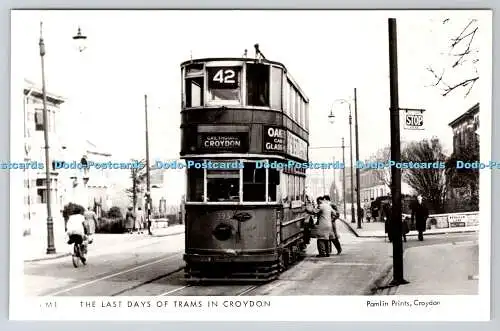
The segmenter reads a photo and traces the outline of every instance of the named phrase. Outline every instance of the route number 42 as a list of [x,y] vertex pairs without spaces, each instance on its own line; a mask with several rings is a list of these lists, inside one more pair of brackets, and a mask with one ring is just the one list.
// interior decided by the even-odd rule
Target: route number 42
[[235,70],[231,69],[219,69],[215,74],[213,78],[213,82],[218,82],[222,84],[235,84],[236,82],[235,78],[236,76]]

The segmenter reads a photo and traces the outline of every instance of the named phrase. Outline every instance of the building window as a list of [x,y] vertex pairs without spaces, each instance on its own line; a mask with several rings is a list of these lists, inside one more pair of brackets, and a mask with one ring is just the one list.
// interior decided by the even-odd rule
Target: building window
[[271,108],[276,109],[282,109],[282,69],[277,67],[271,67],[271,84],[272,88],[271,95]]
[[237,104],[241,104],[241,67],[207,67],[208,91],[208,102],[213,105]]
[[42,131],[44,130],[43,117],[43,110],[41,109],[36,109],[35,112],[35,130],[38,131]]
[[43,204],[47,203],[47,189],[45,188],[38,188],[37,191],[37,203],[39,203]]
[[288,94],[289,102],[289,115],[291,119],[295,120],[295,91],[293,85],[289,84],[289,96]]
[[251,106],[256,106],[269,107],[269,84],[270,74],[268,65],[260,64],[247,64],[247,69],[246,73],[247,81],[247,104]]

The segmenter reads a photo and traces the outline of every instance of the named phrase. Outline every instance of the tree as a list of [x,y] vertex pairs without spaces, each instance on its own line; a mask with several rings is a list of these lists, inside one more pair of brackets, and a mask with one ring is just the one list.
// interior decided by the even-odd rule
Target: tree
[[431,209],[435,212],[439,213],[443,211],[446,195],[446,177],[445,175],[446,169],[441,167],[435,168],[422,167],[421,164],[426,163],[445,162],[446,158],[441,144],[438,138],[432,138],[430,141],[426,139],[418,142],[411,142],[405,147],[402,153],[402,158],[403,162],[412,162],[413,164],[403,172],[403,177],[408,184],[417,194],[421,195],[429,204]]
[[[390,189],[391,187],[391,171],[390,167],[384,167],[381,169],[375,169],[374,172],[376,178]],[[370,162],[380,162],[386,164],[391,158],[391,153],[390,146],[386,146],[386,147],[379,149],[371,159]]]
[[[459,33],[449,40],[448,53],[444,54],[447,59],[447,63],[438,69],[428,66],[427,69],[433,76],[434,80],[433,86],[442,88],[442,95],[446,96],[457,89],[462,88],[467,88],[465,95],[467,97],[479,79],[478,62],[479,64],[479,51],[476,45],[476,39],[478,32],[478,19],[470,19],[464,24]],[[442,25],[450,25],[451,21],[448,17],[442,21]]]
[[479,169],[473,169],[457,168],[457,161],[472,163],[480,159],[479,139],[471,139],[467,144],[457,149],[449,158],[446,165],[446,174],[447,184],[450,189],[460,189],[465,190],[467,194],[461,197],[463,207],[474,210],[479,210]]
[[131,202],[134,209],[137,206],[138,194],[141,188],[140,187],[144,180],[146,174],[145,167],[145,161],[141,159],[141,161],[133,159],[132,162],[142,165],[142,167],[136,168],[131,168],[130,171],[131,187],[125,190]]
[[[387,165],[380,169],[375,169],[374,171],[376,178],[390,189],[391,189],[391,184],[392,180],[391,173],[391,168],[387,166],[388,162],[392,160],[391,155],[391,146],[387,146],[378,150],[372,157],[370,161],[373,162],[379,162]],[[407,145],[405,142],[401,142],[401,149],[403,150]],[[402,176],[405,170],[401,168]]]

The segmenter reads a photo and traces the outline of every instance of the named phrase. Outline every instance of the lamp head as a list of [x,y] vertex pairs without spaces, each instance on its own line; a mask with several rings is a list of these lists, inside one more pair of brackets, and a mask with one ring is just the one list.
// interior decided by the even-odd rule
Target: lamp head
[[335,115],[333,113],[333,109],[331,109],[329,115],[328,114],[328,119],[331,124],[333,124],[335,120]]
[[79,52],[83,52],[87,47],[86,48],[87,40],[87,36],[83,35],[79,26],[78,29],[78,30],[76,35],[72,37],[73,41],[74,41],[75,45]]

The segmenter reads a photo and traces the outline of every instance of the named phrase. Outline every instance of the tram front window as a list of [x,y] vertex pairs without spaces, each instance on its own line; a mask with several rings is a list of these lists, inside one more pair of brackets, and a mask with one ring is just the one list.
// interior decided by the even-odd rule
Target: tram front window
[[212,202],[239,202],[239,170],[207,170],[207,201]]
[[241,67],[209,67],[207,70],[208,87],[209,97],[208,101],[212,104],[216,105],[221,104],[241,104],[241,81],[240,77]]

